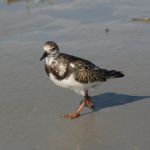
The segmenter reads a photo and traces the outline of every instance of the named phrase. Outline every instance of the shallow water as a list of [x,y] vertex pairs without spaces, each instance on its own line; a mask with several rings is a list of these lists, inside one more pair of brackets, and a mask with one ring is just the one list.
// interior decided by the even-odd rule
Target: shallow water
[[[107,150],[111,149],[134,150],[149,150],[150,134],[149,136],[150,126],[149,116],[150,104],[149,98],[150,82],[149,78],[150,76],[150,58],[149,60],[150,52],[150,24],[131,21],[133,17],[150,17],[150,5],[149,0],[129,0],[124,1],[122,0],[83,0],[23,0],[2,0],[0,3],[0,149],[7,150],[7,149],[16,150],[46,150],[50,149],[81,150],[100,149]],[[39,60],[42,54],[42,45],[46,40],[51,40],[55,41],[59,44],[61,51],[89,59],[102,68],[115,69],[121,70],[126,74],[125,78],[114,80],[103,85],[93,92],[93,101],[97,107],[97,111],[84,115],[78,119],[71,121],[64,120],[60,116],[69,111],[73,111],[78,105],[80,101],[80,97],[74,93],[68,90],[57,87],[50,82],[46,76],[43,68],[43,64]],[[104,32],[106,28],[110,29],[108,33]],[[86,108],[85,112],[90,112]]]

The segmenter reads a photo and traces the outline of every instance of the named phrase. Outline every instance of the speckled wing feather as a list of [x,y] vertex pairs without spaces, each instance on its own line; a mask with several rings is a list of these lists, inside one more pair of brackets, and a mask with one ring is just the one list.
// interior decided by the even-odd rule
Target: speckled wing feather
[[84,60],[81,61],[77,64],[76,65],[75,70],[74,68],[76,82],[77,81],[85,84],[90,83],[99,82],[103,82],[107,80],[105,79],[107,79],[103,70],[104,69],[101,69],[96,66],[92,63],[88,61]]
[[68,78],[71,74],[72,73],[74,74],[75,80],[81,83],[88,84],[86,83],[103,82],[110,78],[115,78],[124,76],[121,72],[113,70],[109,71],[105,69],[102,69],[98,67],[91,62],[87,60],[77,57],[61,53],[60,53],[58,57],[56,58],[55,59],[51,65],[52,66],[47,66],[45,63],[45,70],[47,74],[52,73],[57,80],[63,80],[64,78]]
[[106,81],[105,70],[99,68],[89,61],[84,59],[69,55],[65,54],[61,54],[59,58],[60,59],[62,60],[63,57],[63,60],[67,62],[69,64],[74,64],[72,65],[75,67],[73,67],[70,65],[69,65],[68,70],[68,72],[72,72],[74,75],[76,81],[86,84],[89,83],[98,82],[102,82]]

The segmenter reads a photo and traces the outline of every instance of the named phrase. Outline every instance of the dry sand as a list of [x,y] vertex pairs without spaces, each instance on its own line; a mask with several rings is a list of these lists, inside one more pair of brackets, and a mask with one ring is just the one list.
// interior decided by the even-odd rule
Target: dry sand
[[[150,24],[138,23],[129,21],[132,17],[147,16],[150,12],[150,6],[148,0],[127,1],[115,0],[105,2],[97,0],[84,2],[79,0],[71,2],[67,1],[61,2],[56,0],[51,6],[46,2],[38,4],[34,2],[30,2],[27,8],[25,2],[15,3],[8,6],[0,1],[0,150],[96,150],[150,150],[150,47]],[[53,85],[46,76],[43,65],[39,60],[42,54],[42,44],[48,40],[52,40],[57,41],[60,46],[61,51],[89,59],[101,67],[109,69],[116,69],[124,71],[126,75],[123,79],[115,79],[104,84],[91,94],[96,111],[91,113],[86,107],[81,117],[73,120],[68,120],[61,118],[61,115],[76,110],[82,98],[69,90],[63,89]],[[111,29],[106,35],[105,28]]]

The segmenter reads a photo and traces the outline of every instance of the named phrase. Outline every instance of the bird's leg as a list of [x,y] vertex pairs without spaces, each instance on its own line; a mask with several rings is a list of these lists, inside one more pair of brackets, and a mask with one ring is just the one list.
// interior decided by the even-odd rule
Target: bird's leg
[[73,119],[79,117],[80,116],[80,112],[81,112],[85,104],[85,100],[83,100],[81,104],[77,110],[76,112],[67,114],[63,117],[66,118]]
[[85,104],[92,110],[94,110],[94,105],[92,103],[90,98],[88,94],[88,93],[87,89],[84,97],[85,98],[84,101],[85,99]]
[[82,111],[84,106],[85,106],[85,103],[90,109],[94,110],[94,106],[91,101],[91,100],[88,94],[88,91],[86,91],[84,98],[84,99],[77,110],[75,111],[77,112],[67,114],[63,117],[65,118],[72,119],[76,118],[80,116],[80,112]]

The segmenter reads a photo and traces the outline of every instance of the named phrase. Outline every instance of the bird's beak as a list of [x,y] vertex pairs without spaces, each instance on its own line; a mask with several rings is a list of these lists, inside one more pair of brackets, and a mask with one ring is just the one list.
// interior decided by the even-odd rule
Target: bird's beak
[[47,52],[44,52],[41,58],[40,57],[40,61],[44,59],[46,56],[47,58],[48,53],[47,55]]

